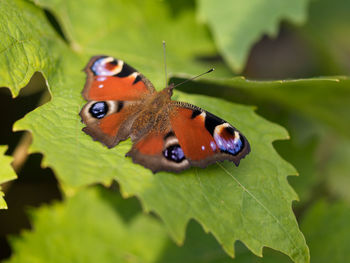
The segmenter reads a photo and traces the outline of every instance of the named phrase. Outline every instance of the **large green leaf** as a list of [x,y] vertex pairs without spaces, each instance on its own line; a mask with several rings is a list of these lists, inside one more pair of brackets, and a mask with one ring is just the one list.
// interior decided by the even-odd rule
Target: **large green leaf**
[[299,24],[303,23],[306,19],[306,15],[308,0],[283,1],[277,0],[249,0],[251,1],[237,0],[233,1],[229,0],[220,1],[198,0],[200,17],[207,22],[212,32],[217,45],[226,61],[234,71],[241,71],[245,65],[246,60],[251,46],[259,40],[264,34],[275,35],[278,31],[278,26],[282,19],[286,19]]
[[[123,157],[131,145],[128,141],[109,151],[97,142],[92,142],[90,137],[80,134],[81,125],[76,116],[77,111],[74,105],[68,108],[66,101],[69,97],[79,97],[78,89],[75,94],[70,93],[55,104],[55,100],[31,113],[17,126],[34,131],[33,151],[44,151],[46,164],[50,165],[64,184],[71,186],[80,186],[99,181],[108,183],[114,177],[121,184],[124,196],[135,195],[139,196],[146,210],[153,210],[163,218],[173,236],[179,241],[183,240],[185,225],[190,218],[195,218],[208,230],[216,236],[230,254],[233,254],[233,243],[235,239],[240,239],[257,254],[261,253],[261,243],[283,251],[291,246],[293,250],[297,249],[297,243],[304,243],[290,209],[290,200],[297,198],[286,182],[285,175],[295,173],[294,169],[282,160],[273,149],[271,144],[272,138],[282,138],[287,134],[278,127],[259,118],[249,108],[199,96],[180,96],[190,102],[198,104],[236,124],[249,138],[254,149],[250,156],[244,160],[238,169],[228,162],[205,169],[193,169],[178,176],[166,173],[153,174]],[[262,229],[274,234],[273,241]],[[233,118],[230,112],[235,112],[242,120]],[[55,125],[55,119],[60,119],[60,126]],[[65,107],[64,112],[60,113],[57,109]],[[217,103],[221,105],[220,112],[216,108]],[[302,251],[296,251],[298,257],[302,255]],[[44,123],[42,127],[36,124]],[[253,129],[259,126],[259,130]],[[221,222],[219,228],[217,222]]]
[[[328,77],[308,79],[267,81],[256,81],[248,80],[242,77],[236,77],[228,79],[221,79],[209,80],[201,79],[199,83],[221,87],[223,91],[223,96],[227,99],[234,101],[241,97],[252,97],[257,101],[272,102],[295,112],[320,123],[334,131],[346,137],[350,136],[349,132],[350,126],[350,108],[347,106],[350,105],[350,79],[347,77]],[[220,94],[220,88],[208,90],[208,94],[216,95]],[[197,92],[203,91],[202,85],[198,87]],[[224,88],[231,88],[233,92],[229,93]]]
[[[162,40],[181,35],[186,39],[169,45],[169,69],[174,72],[185,70],[192,73],[208,66],[204,63],[196,60],[196,55],[206,55],[215,50],[202,28],[195,25],[193,12],[187,11],[174,17],[165,15],[168,9],[164,3],[150,1],[134,3],[120,1],[90,2],[84,4],[84,9],[76,8],[74,1],[67,1],[65,6],[61,1],[44,3],[39,1],[55,14],[64,27],[71,45],[65,48],[60,40],[46,51],[49,57],[52,52],[55,63],[48,65],[48,70],[41,69],[46,74],[52,97],[50,102],[33,111],[15,125],[16,130],[23,129],[31,131],[33,135],[32,152],[38,151],[44,153],[44,164],[51,167],[66,190],[77,188],[96,182],[109,183],[114,179],[119,182],[124,196],[137,195],[145,210],[157,213],[164,221],[168,230],[178,243],[183,242],[187,222],[193,218],[214,235],[228,254],[234,255],[234,241],[240,240],[257,255],[262,255],[263,246],[271,247],[288,255],[296,262],[308,262],[308,250],[291,209],[291,202],[297,198],[285,177],[296,173],[295,169],[278,155],[272,146],[272,141],[287,138],[287,132],[282,128],[257,116],[250,107],[238,105],[202,96],[191,96],[176,92],[176,98],[198,105],[220,116],[233,124],[245,134],[251,143],[252,151],[241,163],[238,168],[227,162],[211,166],[206,169],[191,169],[179,175],[167,173],[154,174],[124,157],[131,145],[129,140],[110,150],[95,142],[81,131],[82,126],[78,113],[84,103],[80,93],[83,86],[85,77],[81,70],[91,54],[106,53],[125,59],[149,76],[159,87],[162,82],[162,72],[156,71],[155,64],[161,64],[161,51],[156,44]],[[47,23],[41,10],[30,5],[23,9],[18,9],[15,13],[24,17],[35,17],[43,24]],[[36,36],[35,32],[29,31],[25,34]],[[23,63],[20,56],[14,63]],[[198,43],[199,47],[193,48],[192,43]],[[33,49],[32,57],[38,56]],[[12,3],[12,8],[16,10],[16,4]],[[92,21],[100,25],[98,28]]]
[[[4,155],[8,147],[4,146],[0,146],[0,185],[3,183],[7,182],[16,178],[18,178],[17,177],[11,165],[11,163],[13,160],[13,158],[9,156]],[[7,209],[7,205],[4,199],[3,198],[4,194],[1,190],[1,185],[0,188],[0,209]]]
[[166,232],[156,219],[140,214],[126,222],[115,207],[117,200],[109,195],[107,200],[106,195],[95,189],[84,190],[64,203],[57,203],[52,206],[44,206],[31,214],[34,222],[34,232],[26,231],[22,233],[21,238],[11,238],[14,251],[13,256],[8,262],[24,262],[31,263],[50,262],[54,263],[63,262],[155,262],[167,240]]

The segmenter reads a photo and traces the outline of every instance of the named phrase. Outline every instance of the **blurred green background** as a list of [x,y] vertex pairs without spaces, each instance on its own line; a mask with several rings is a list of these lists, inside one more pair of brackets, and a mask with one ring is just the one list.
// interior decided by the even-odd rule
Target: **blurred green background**
[[[261,80],[265,82],[242,82],[238,79],[230,81],[215,81],[209,78],[186,84],[178,88],[183,92],[203,94],[247,105],[256,105],[258,114],[271,121],[281,124],[289,131],[291,139],[287,141],[278,141],[273,144],[283,158],[294,165],[299,173],[300,177],[289,177],[288,180],[299,196],[300,202],[293,202],[293,209],[310,250],[312,262],[350,262],[350,169],[350,82],[347,77],[350,73],[350,2],[345,0],[317,0],[304,3],[305,17],[290,18],[281,16],[275,30],[263,29],[248,41],[246,55],[242,50],[237,57],[234,48],[240,49],[239,44],[227,44],[218,27],[237,35],[243,34],[229,31],[230,25],[215,9],[211,17],[209,11],[205,20],[203,15],[210,6],[202,1],[165,1],[175,17],[182,9],[197,13],[198,20],[205,24],[207,33],[214,41],[218,51],[210,57],[198,55],[198,59],[208,64],[225,64],[225,70],[234,76],[239,75],[251,80]],[[26,87],[14,99],[7,88],[0,88],[0,145],[9,145],[6,154],[15,156],[14,167],[19,179],[1,185],[10,210],[0,210],[0,259],[10,258],[12,251],[8,236],[14,236],[31,227],[32,218],[41,223],[43,234],[52,231],[51,235],[60,235],[53,231],[62,224],[78,226],[79,222],[70,221],[74,216],[72,211],[62,212],[63,208],[57,202],[51,212],[46,206],[37,215],[33,208],[61,200],[60,190],[53,171],[49,168],[41,168],[42,155],[38,153],[27,155],[26,150],[31,140],[30,135],[22,132],[12,132],[12,124],[32,110],[48,101],[49,97],[44,77],[39,73],[35,73]],[[236,245],[236,259],[231,259],[222,250],[213,237],[205,234],[198,224],[192,221],[189,226],[184,247],[178,248],[167,236],[163,235],[152,220],[142,218],[160,239],[164,244],[148,244],[148,230],[140,241],[129,233],[122,239],[137,245],[122,257],[113,254],[114,248],[105,248],[108,262],[140,262],[131,255],[136,253],[147,262],[290,262],[288,257],[270,249],[264,249],[264,258],[255,257],[240,243]],[[117,202],[122,219],[116,223],[115,229],[123,229],[123,224],[138,225],[137,216],[141,210],[136,199],[123,200],[118,196],[119,186],[115,184],[108,189],[98,187],[89,193],[97,208],[101,206],[103,213],[111,213]],[[51,12],[46,8],[46,17],[64,39],[69,37]],[[53,222],[51,230],[46,230],[43,226],[50,214],[64,213],[62,222]],[[28,255],[39,245],[33,241],[33,247],[28,247],[27,254],[23,253],[23,247],[19,243],[18,258],[13,261],[25,262],[29,259],[21,254]],[[222,3],[239,14],[245,6],[242,1],[229,1]],[[102,207],[95,195],[101,195],[111,203],[110,207]],[[144,243],[148,251],[159,249],[155,256],[143,251],[144,247],[137,242]],[[84,202],[83,197],[78,197],[68,205],[74,206]],[[262,20],[271,15],[260,8]],[[185,78],[173,77],[170,82],[178,83]],[[244,30],[253,30],[256,25],[248,23]],[[81,211],[89,219],[89,206]],[[67,238],[70,245],[81,241]],[[91,258],[81,262],[98,260],[102,258]],[[245,20],[256,19],[253,15]],[[272,80],[286,80],[280,83]],[[92,215],[91,224],[95,227]],[[327,78],[335,81],[323,81]]]

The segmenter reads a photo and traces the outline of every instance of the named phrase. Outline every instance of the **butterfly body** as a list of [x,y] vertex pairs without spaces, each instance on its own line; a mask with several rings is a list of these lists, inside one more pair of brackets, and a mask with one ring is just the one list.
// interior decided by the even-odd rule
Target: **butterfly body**
[[238,165],[240,161],[250,150],[249,143],[241,133],[231,125],[218,117],[200,108],[190,104],[171,100],[173,85],[170,85],[158,93],[149,80],[124,62],[108,56],[97,56],[92,58],[86,67],[87,79],[83,92],[83,96],[88,102],[82,109],[80,113],[83,122],[87,126],[82,130],[111,149],[121,141],[130,137],[134,144],[131,149],[126,155],[131,157],[135,163],[139,163],[155,172],[162,171],[171,171],[178,172],[193,166],[205,167],[217,161],[229,160]]
[[131,137],[134,141],[138,139],[151,130],[161,133],[165,132],[168,128],[170,124],[170,119],[169,117],[172,111],[171,96],[171,91],[169,87],[160,92],[155,92],[144,98],[137,107],[143,107],[137,111],[138,113],[135,119],[131,129]]

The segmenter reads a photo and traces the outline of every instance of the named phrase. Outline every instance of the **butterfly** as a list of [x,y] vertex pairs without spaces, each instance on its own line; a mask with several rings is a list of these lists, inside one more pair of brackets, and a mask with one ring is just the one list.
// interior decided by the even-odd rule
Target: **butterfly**
[[132,158],[134,163],[140,164],[149,169],[154,173],[161,171],[179,172],[192,166],[205,167],[218,161],[230,160],[238,166],[240,160],[250,152],[250,146],[246,138],[232,125],[218,117],[198,107],[188,103],[171,100],[174,86],[173,84],[158,92],[147,78],[136,70],[121,60],[108,56],[94,56],[90,60],[84,70],[87,75],[87,79],[82,94],[88,102],[84,105],[80,113],[83,122],[86,126],[82,130],[94,139],[111,148],[130,137],[133,143],[132,148],[126,155]]

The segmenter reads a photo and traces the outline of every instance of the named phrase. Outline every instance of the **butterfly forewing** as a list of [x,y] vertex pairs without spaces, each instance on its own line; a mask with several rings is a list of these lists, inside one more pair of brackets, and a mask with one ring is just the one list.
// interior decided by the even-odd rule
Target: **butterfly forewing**
[[109,147],[115,146],[119,141],[127,139],[130,134],[130,127],[136,116],[139,103],[144,97],[154,93],[154,87],[144,76],[122,61],[108,56],[94,56],[89,62],[84,70],[87,75],[86,83],[82,93],[84,98],[89,101],[83,108],[80,113],[83,123],[88,126],[82,130],[97,140]]
[[179,102],[175,102],[176,108],[176,114],[173,114],[171,118],[171,124],[176,136],[177,137],[186,157],[192,165],[196,166],[205,167],[209,164],[219,161],[228,160],[232,161],[237,165],[244,156],[250,152],[250,146],[246,138],[235,128],[230,124],[216,116],[191,104]]

